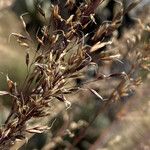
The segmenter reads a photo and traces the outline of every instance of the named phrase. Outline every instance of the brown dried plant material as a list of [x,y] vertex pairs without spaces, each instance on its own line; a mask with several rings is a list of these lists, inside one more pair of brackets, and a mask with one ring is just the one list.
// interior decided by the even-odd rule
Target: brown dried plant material
[[10,93],[6,91],[0,91],[0,95],[2,96],[3,95],[8,95]]
[[[95,23],[94,14],[96,7],[104,1],[102,0],[94,0],[96,1],[85,2],[81,4],[74,14],[65,19],[61,16],[60,5],[52,5],[50,23],[46,24],[43,28],[40,28],[35,36],[38,44],[34,51],[34,57],[30,58],[28,51],[25,57],[26,65],[28,68],[26,77],[22,83],[21,88],[17,87],[15,83],[7,77],[8,91],[1,91],[0,95],[9,95],[13,101],[10,113],[5,123],[0,130],[0,149],[9,149],[15,143],[17,139],[25,139],[26,132],[33,133],[41,133],[51,128],[38,125],[30,128],[27,123],[35,118],[39,119],[51,115],[51,108],[53,104],[52,102],[56,102],[64,103],[64,104],[68,110],[71,106],[70,100],[69,102],[66,96],[77,92],[83,88],[74,84],[73,85],[75,79],[82,77],[86,79],[85,72],[93,60],[93,53],[98,51],[98,62],[110,61],[108,62],[118,61],[121,54],[112,49],[111,52],[103,49],[108,46],[111,48],[117,46],[110,40],[106,40],[108,36],[113,35],[113,32],[121,25],[125,10],[123,8],[123,4],[119,1],[120,8],[111,22],[103,22],[98,29],[97,28],[92,37],[90,37],[93,44],[89,46],[84,42],[88,36],[88,32],[85,36],[83,31],[91,21]],[[104,108],[95,114],[97,114],[106,109],[109,104],[113,101],[117,101],[122,97],[127,95],[130,89],[132,89],[133,85],[137,85],[141,82],[138,78],[137,80],[132,79],[132,76],[137,67],[145,67],[143,63],[149,57],[138,52],[134,58],[136,60],[133,64],[130,71],[126,73],[117,73],[106,75],[97,72],[96,75],[97,78],[89,81],[90,82],[98,80],[104,80],[108,78],[119,77],[123,77],[118,85],[108,97],[108,100],[104,102]],[[12,35],[16,37],[19,43],[27,49],[30,48],[28,42],[33,42],[29,34],[26,30],[26,25],[23,19],[23,16],[28,14],[22,14],[21,19],[27,35],[27,37],[23,35],[14,33]],[[104,101],[103,97],[93,88],[87,88],[103,102]],[[72,8],[74,1],[66,1],[66,7]],[[40,6],[38,6],[38,10],[43,17],[46,16]],[[77,138],[74,143],[74,144],[78,143],[81,138]],[[133,5],[130,5],[127,10],[130,10]],[[42,35],[39,38],[39,30]],[[53,32],[51,29],[53,26]],[[89,82],[87,82],[82,83],[85,84]]]
[[93,52],[101,48],[102,48],[107,45],[112,44],[112,42],[110,41],[106,42],[101,42],[103,43],[97,42],[92,48],[91,46],[90,52]]

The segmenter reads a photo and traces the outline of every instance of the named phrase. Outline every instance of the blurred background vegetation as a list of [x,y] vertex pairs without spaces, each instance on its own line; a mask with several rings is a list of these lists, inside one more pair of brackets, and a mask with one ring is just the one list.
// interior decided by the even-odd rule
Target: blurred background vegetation
[[[96,114],[101,108],[101,102],[96,97],[92,96],[87,92],[72,96],[71,98],[73,102],[71,109],[66,111],[61,105],[59,111],[54,109],[53,117],[48,118],[50,126],[55,118],[57,119],[49,132],[50,133],[36,134],[25,144],[20,148],[23,150],[42,149],[44,150],[59,149],[57,150],[66,149],[66,144],[69,148],[70,143],[74,143],[73,150],[88,150],[86,149],[95,150],[127,150],[131,149],[140,150],[149,150],[150,148],[150,107],[150,95],[149,91],[150,87],[150,74],[144,71],[139,73],[141,73],[144,80],[143,83],[134,94],[130,95],[118,102],[113,103],[107,110],[99,115]],[[6,81],[6,75],[8,74],[11,79],[16,82],[21,84],[26,74],[25,59],[25,49],[18,45],[14,37],[10,37],[11,33],[25,33],[20,20],[20,15],[26,12],[30,12],[30,16],[25,19],[27,25],[27,29],[32,36],[37,31],[38,27],[44,25],[41,16],[37,15],[34,0],[0,0],[0,90],[7,90]],[[134,17],[141,17],[141,21],[149,15],[150,17],[150,2],[145,0],[139,4],[136,8],[125,16],[122,26],[118,29],[118,40],[123,41],[122,39],[126,32],[131,32],[137,30],[138,35],[138,28],[136,28]],[[111,20],[114,12],[117,8],[113,0],[106,0],[103,5],[96,12],[96,20],[99,24],[104,20]],[[11,101],[5,97],[0,98],[0,123],[3,124],[9,112],[9,108],[11,104]],[[43,9],[46,13],[48,18],[50,12],[49,7],[50,3],[56,3],[56,1],[44,0],[36,1],[41,3]],[[114,72],[123,68],[122,66],[113,63],[108,67]],[[105,84],[105,88],[101,82],[101,92],[105,95],[106,90],[108,90],[109,86],[114,87],[109,83]],[[143,40],[149,44],[150,39],[150,35],[146,33],[143,33]],[[92,28],[96,28],[97,25],[91,24],[89,28],[86,32],[90,32]],[[128,62],[126,59],[123,67],[128,70]],[[62,14],[64,15],[64,17],[68,15],[68,11],[63,9]],[[81,136],[84,128],[87,128],[86,132],[82,138]],[[77,0],[76,5],[82,2],[82,0]],[[96,85],[90,85],[99,87],[99,83],[93,83]],[[90,46],[90,39],[86,41]],[[130,1],[125,1],[126,6]],[[147,20],[150,25],[150,18]],[[78,84],[83,81],[76,81]],[[102,68],[107,71],[109,71],[105,68]],[[63,0],[62,3],[62,9],[63,7]],[[91,75],[89,70],[89,76]],[[15,150],[15,147],[11,148]]]

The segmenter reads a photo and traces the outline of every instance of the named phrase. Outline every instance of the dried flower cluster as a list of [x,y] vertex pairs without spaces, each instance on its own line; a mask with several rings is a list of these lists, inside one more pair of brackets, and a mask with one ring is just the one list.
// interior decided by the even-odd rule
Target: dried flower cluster
[[[149,25],[145,26],[139,21],[140,34],[133,33],[134,38],[130,37],[124,38],[119,41],[113,34],[118,28],[121,25],[124,14],[129,11],[135,6],[137,5],[137,2],[132,2],[125,10],[121,2],[116,1],[120,6],[120,8],[114,17],[112,21],[106,22],[108,21],[103,22],[99,27],[94,29],[91,34],[83,32],[86,30],[90,23],[96,23],[94,16],[95,11],[98,5],[100,5],[105,0],[90,0],[92,1],[81,3],[80,5],[73,14],[70,14],[69,18],[64,18],[61,16],[59,4],[51,5],[51,15],[48,21],[46,19],[46,25],[38,29],[36,36],[38,46],[35,49],[33,58],[30,54],[30,45],[33,41],[27,31],[27,35],[15,33],[11,34],[16,37],[18,42],[27,49],[26,57],[27,75],[21,87],[20,87],[7,76],[8,91],[0,91],[0,95],[7,95],[11,97],[12,101],[12,107],[9,115],[5,123],[0,130],[0,149],[9,149],[14,144],[17,139],[22,140],[26,138],[26,132],[33,133],[41,133],[51,128],[47,126],[36,126],[32,128],[28,125],[29,121],[35,118],[42,118],[50,115],[50,111],[53,101],[57,101],[64,102],[68,110],[71,105],[71,103],[67,100],[66,95],[75,93],[83,88],[75,84],[74,80],[78,78],[86,78],[86,71],[90,65],[97,65],[93,62],[95,53],[99,58],[98,62],[113,61],[120,61],[119,58],[124,56],[125,51],[121,51],[122,43],[127,54],[133,56],[132,52],[135,53],[135,57],[131,59],[132,66],[128,72],[114,73],[115,74],[104,75],[98,72],[92,82],[120,76],[123,78],[119,84],[106,101],[103,98],[97,91],[89,87],[90,88],[86,88],[103,101],[105,109],[112,101],[117,100],[121,97],[127,95],[130,88],[135,85],[139,85],[140,80],[132,78],[133,74],[137,68],[142,67],[148,69],[149,65],[147,61],[149,58],[149,52],[147,53],[140,51],[141,45],[143,51],[147,51],[149,44],[145,43],[145,49],[143,49],[141,38],[143,31],[150,33]],[[70,13],[73,9],[75,4],[73,0],[67,0],[65,6]],[[45,13],[38,4],[38,11],[45,19]],[[21,16],[25,30],[27,26],[23,20],[23,15]],[[86,39],[90,39],[91,45],[86,44]],[[120,53],[115,51],[120,48]],[[136,39],[140,43],[137,45]],[[132,49],[130,54],[128,49]],[[88,83],[87,80],[84,84]],[[109,49],[106,49],[107,45]]]

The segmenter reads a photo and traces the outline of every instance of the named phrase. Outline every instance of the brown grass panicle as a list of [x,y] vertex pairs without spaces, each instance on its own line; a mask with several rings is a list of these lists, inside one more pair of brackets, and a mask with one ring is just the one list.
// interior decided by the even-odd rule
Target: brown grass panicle
[[[119,61],[119,56],[124,57],[116,51],[117,46],[115,41],[113,46],[116,47],[109,51],[109,45],[113,44],[113,40],[117,41],[114,36],[114,31],[116,31],[121,24],[124,14],[137,5],[137,2],[132,2],[126,9],[121,2],[117,1],[116,2],[119,6],[118,12],[114,16],[112,21],[105,21],[92,31],[95,34],[84,33],[85,30],[91,22],[96,23],[94,16],[95,11],[98,5],[100,5],[105,0],[92,0],[87,2],[83,2],[76,10],[76,11],[67,18],[63,18],[60,13],[60,8],[59,4],[51,5],[51,15],[49,19],[45,18],[45,13],[41,8],[39,4],[38,8],[38,13],[44,17],[46,21],[45,25],[36,32],[36,42],[31,38],[29,33],[26,30],[26,25],[23,18],[27,13],[20,16],[27,35],[23,35],[18,33],[12,33],[13,36],[16,37],[19,44],[27,49],[25,60],[27,68],[27,75],[19,88],[16,83],[10,79],[8,74],[6,77],[8,87],[8,91],[0,91],[1,96],[5,95],[10,96],[12,100],[12,104],[10,113],[4,124],[0,129],[0,149],[8,149],[18,140],[24,140],[26,137],[26,132],[33,133],[41,133],[51,128],[47,125],[42,126],[37,123],[32,127],[27,123],[31,120],[37,118],[42,118],[51,115],[52,102],[57,100],[64,103],[67,109],[71,108],[71,104],[66,97],[66,95],[70,95],[85,88],[98,97],[103,102],[104,106],[100,111],[104,111],[111,102],[127,94],[129,89],[128,85],[138,85],[139,81],[131,77],[136,68],[137,69],[135,61],[139,60],[138,66],[143,66],[147,69],[146,64],[142,64],[142,62],[147,60],[147,58],[140,54],[136,53],[137,58],[135,60],[129,72],[122,72],[106,75],[97,73],[95,78],[84,83],[88,85],[87,83],[114,77],[123,77],[119,84],[110,95],[106,102],[103,98],[97,91],[89,87],[76,86],[76,84],[72,84],[75,79],[80,78],[86,78],[85,75],[89,65],[93,64],[96,65],[93,61],[93,56],[96,52],[99,58],[98,62],[103,62],[110,61],[108,62]],[[66,1],[65,7],[70,11],[73,9],[74,1]],[[85,41],[90,37],[92,45],[87,45]],[[30,47],[31,43],[38,43],[36,48]],[[34,49],[33,54],[33,58],[30,54],[31,49]],[[145,29],[140,21],[141,26]],[[145,31],[149,31],[149,27]],[[79,138],[74,144],[78,142]],[[98,115],[101,112],[97,112]]]

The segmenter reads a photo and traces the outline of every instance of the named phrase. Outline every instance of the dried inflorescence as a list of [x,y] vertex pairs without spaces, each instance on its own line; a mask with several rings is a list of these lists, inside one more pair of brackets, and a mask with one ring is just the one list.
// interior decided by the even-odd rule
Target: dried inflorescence
[[[38,44],[34,51],[34,55],[32,58],[29,53],[30,43],[34,42],[27,31],[27,35],[23,35],[15,33],[11,34],[16,37],[21,46],[23,46],[28,49],[26,56],[27,75],[20,89],[7,75],[8,91],[0,91],[0,95],[9,95],[12,99],[12,107],[9,115],[4,125],[0,130],[0,149],[8,149],[18,139],[25,139],[26,132],[33,133],[41,133],[46,130],[50,130],[50,127],[44,126],[36,126],[32,128],[27,126],[28,121],[37,118],[45,117],[49,115],[52,104],[52,102],[57,100],[65,103],[66,107],[69,108],[72,104],[67,100],[66,95],[79,91],[83,87],[73,84],[74,80],[81,77],[84,79],[86,70],[91,64],[95,65],[93,55],[98,52],[99,62],[108,61],[119,61],[119,56],[121,55],[114,50],[110,51],[105,49],[108,45],[112,44],[114,39],[110,38],[115,30],[121,25],[124,14],[138,3],[133,3],[124,9],[122,2],[117,2],[120,6],[118,13],[114,16],[113,20],[108,22],[106,21],[102,23],[99,27],[92,31],[92,35],[84,32],[91,22],[96,23],[94,16],[95,11],[97,6],[103,2],[103,0],[94,0],[96,1],[85,2],[80,5],[76,10],[74,14],[70,14],[69,18],[63,18],[60,12],[60,8],[59,4],[51,5],[51,15],[47,24],[38,30],[36,35],[37,42]],[[97,73],[94,81],[121,76],[124,78],[106,101],[93,89],[89,87],[88,90],[102,100],[106,107],[113,100],[117,99],[122,96],[126,96],[128,89],[129,89],[127,83],[138,85],[139,80],[131,80],[131,75],[136,68],[134,64],[130,71],[126,73],[116,73],[108,75],[105,75]],[[138,67],[145,65],[141,62],[148,59],[138,52]],[[70,13],[74,6],[74,1],[67,0],[65,6]],[[39,13],[44,17],[46,15],[39,5],[38,7]],[[85,42],[86,39],[90,39],[92,44],[88,46]],[[27,27],[23,20],[24,13],[21,18],[23,22],[24,27]],[[117,47],[114,41],[114,45],[110,48],[115,49]],[[82,84],[89,83],[86,82]]]

